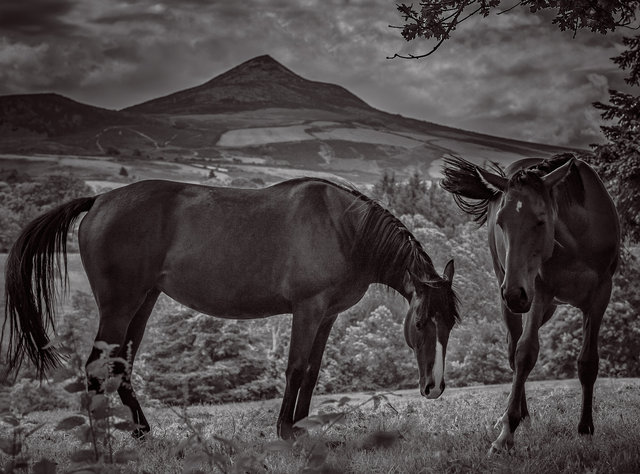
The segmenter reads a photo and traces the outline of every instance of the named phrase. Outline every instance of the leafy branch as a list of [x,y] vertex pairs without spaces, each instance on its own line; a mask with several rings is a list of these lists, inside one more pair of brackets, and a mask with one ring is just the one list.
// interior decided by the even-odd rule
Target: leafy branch
[[417,59],[429,56],[439,49],[457,27],[470,18],[475,16],[488,17],[494,10],[498,14],[503,14],[519,8],[525,8],[534,13],[550,10],[554,12],[555,16],[552,21],[561,31],[572,31],[575,35],[580,28],[603,34],[621,27],[638,29],[637,16],[640,0],[609,0],[605,2],[595,2],[591,0],[522,0],[511,6],[500,9],[502,0],[430,0],[419,2],[419,9],[412,4],[397,4],[396,7],[404,23],[400,26],[389,25],[393,28],[400,29],[403,37],[407,42],[419,38],[437,41],[431,50],[422,54],[395,54],[387,58]]

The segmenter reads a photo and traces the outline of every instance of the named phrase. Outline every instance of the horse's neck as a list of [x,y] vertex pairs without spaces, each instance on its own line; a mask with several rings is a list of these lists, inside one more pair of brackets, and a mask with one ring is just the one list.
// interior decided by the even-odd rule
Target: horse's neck
[[408,272],[411,278],[418,278],[422,281],[427,282],[433,282],[441,280],[442,278],[437,272],[431,262],[427,258],[421,257],[417,258],[424,258],[424,261],[420,261],[420,265],[414,265],[413,268],[399,269],[395,269],[385,272],[385,274],[381,275],[376,283],[380,283],[392,288],[402,295],[409,302],[411,298],[411,294],[406,292],[405,285],[405,276]]
[[578,250],[579,246],[575,237],[570,230],[565,222],[561,219],[557,219],[555,227],[555,236],[554,234],[555,245],[568,252],[574,255]]
[[406,291],[404,283],[404,274],[399,275],[385,275],[378,279],[381,281],[376,281],[375,283],[383,284],[395,290],[401,295],[409,302],[411,298],[411,294]]

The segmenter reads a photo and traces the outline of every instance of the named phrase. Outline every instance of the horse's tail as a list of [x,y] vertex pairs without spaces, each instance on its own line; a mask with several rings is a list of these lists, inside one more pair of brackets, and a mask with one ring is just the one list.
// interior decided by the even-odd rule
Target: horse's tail
[[4,337],[5,326],[9,323],[9,339],[7,351],[7,360],[10,370],[18,370],[26,354],[34,364],[41,378],[47,369],[54,367],[59,363],[60,357],[56,350],[48,345],[50,341],[47,332],[49,327],[54,328],[55,305],[56,297],[54,279],[56,275],[62,278],[65,289],[68,277],[66,249],[68,232],[75,219],[82,213],[91,209],[96,197],[85,197],[76,199],[51,210],[40,216],[28,224],[19,236],[8,254],[5,270],[5,318],[2,328],[1,348]]
[[[468,161],[458,157],[448,157],[444,159],[444,165],[443,170],[444,178],[441,182],[441,186],[447,191],[453,194],[453,198],[460,209],[466,213],[474,216],[474,220],[480,225],[485,224],[487,217],[488,205],[500,193],[494,188],[489,186],[478,172],[478,167],[474,164]],[[495,171],[504,177],[504,172],[495,164],[493,167]]]

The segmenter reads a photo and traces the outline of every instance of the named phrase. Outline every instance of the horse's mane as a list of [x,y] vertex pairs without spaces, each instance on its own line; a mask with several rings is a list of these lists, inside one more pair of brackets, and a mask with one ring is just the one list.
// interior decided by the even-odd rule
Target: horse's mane
[[[407,270],[417,277],[438,283],[443,280],[433,266],[433,262],[420,243],[403,223],[377,201],[367,196],[351,185],[343,185],[327,179],[312,177],[304,177],[286,181],[292,184],[307,182],[318,182],[330,185],[350,194],[356,198],[349,209],[359,211],[360,218],[356,225],[356,236],[353,250],[359,260],[364,259],[366,264],[375,263],[374,273],[379,278],[387,274],[391,268],[403,272]],[[376,256],[375,261],[370,258]]]
[[[443,170],[444,176],[441,185],[445,190],[453,194],[454,201],[462,211],[473,216],[480,226],[486,222],[489,203],[498,197],[500,193],[488,185],[480,176],[477,170],[477,165],[458,157],[444,158],[445,165]],[[509,186],[523,185],[537,187],[542,186],[541,177],[557,169],[575,157],[570,153],[565,153],[544,160],[536,164],[515,172],[512,176],[508,177],[503,169],[496,163],[491,163],[492,171],[509,179]],[[562,183],[557,186],[555,194],[556,201],[560,207],[569,206],[575,203],[582,205],[585,201],[585,190],[579,173],[574,169]]]
[[[496,190],[488,186],[478,173],[476,165],[460,157],[447,157],[443,159],[445,165],[443,169],[444,178],[440,183],[443,189],[451,193],[455,202],[460,209],[464,212],[471,215],[480,227],[486,222],[489,203],[498,197],[500,193]],[[491,163],[492,170],[501,176],[505,176],[504,170],[497,163]]]
[[[541,183],[541,177],[557,169],[576,157],[570,153],[564,153],[542,161],[537,164],[517,172],[510,178],[510,184],[526,184],[538,187]],[[555,197],[556,201],[560,207],[565,206],[570,206],[575,203],[583,206],[585,202],[585,188],[579,173],[572,169],[568,175],[560,184],[556,186]]]
[[370,256],[375,256],[375,276],[379,279],[388,274],[390,269],[401,272],[409,271],[412,275],[422,280],[436,284],[442,282],[442,278],[437,272],[430,257],[423,248],[421,244],[401,221],[377,202],[357,192],[356,195],[364,205],[362,215],[357,227],[356,236],[356,244],[361,257],[370,260]]
[[[287,182],[319,182],[330,185],[350,194],[355,198],[349,209],[359,215],[352,252],[357,261],[366,266],[373,266],[374,277],[379,281],[383,281],[390,271],[396,273],[400,280],[404,275],[405,271],[409,271],[411,275],[431,287],[441,287],[447,281],[436,270],[430,257],[416,238],[402,222],[376,200],[365,195],[351,185],[343,185],[326,179],[311,177],[293,179]],[[444,302],[448,310],[440,314],[451,317],[451,324],[459,320],[457,295],[448,285],[449,291],[444,292]]]

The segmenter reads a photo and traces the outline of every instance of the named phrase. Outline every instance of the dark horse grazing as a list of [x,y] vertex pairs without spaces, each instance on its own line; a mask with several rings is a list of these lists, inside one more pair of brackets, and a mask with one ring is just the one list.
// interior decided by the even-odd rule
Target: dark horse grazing
[[[602,318],[610,298],[613,276],[618,262],[620,238],[618,217],[612,201],[595,171],[585,162],[564,155],[552,160],[529,159],[518,161],[507,169],[506,176],[488,171],[459,158],[446,160],[442,186],[453,194],[461,209],[475,216],[478,222],[488,224],[489,245],[497,278],[501,288],[503,318],[508,330],[509,362],[515,373],[506,413],[498,423],[502,423],[502,432],[492,445],[491,453],[513,447],[513,434],[521,420],[528,416],[524,384],[537,359],[539,348],[538,330],[553,314],[557,304],[568,303],[583,311],[583,344],[578,360],[578,371],[583,393],[582,412],[577,431],[584,434],[593,434],[592,407],[593,388],[598,372],[598,334]],[[463,198],[479,200],[472,203]],[[526,315],[523,329],[522,315]]]
[[[80,255],[99,309],[100,321],[96,340],[119,346],[113,355],[134,360],[150,313],[161,291],[195,310],[214,316],[237,319],[258,318],[284,313],[293,313],[285,392],[277,424],[278,435],[287,438],[294,435],[294,423],[307,416],[327,339],[337,315],[359,301],[371,283],[380,282],[400,292],[411,304],[405,320],[405,338],[417,356],[421,394],[436,399],[444,389],[444,359],[449,333],[458,317],[456,297],[452,289],[453,261],[448,263],[442,277],[435,269],[429,256],[407,228],[387,210],[358,192],[324,180],[302,178],[258,190],[218,188],[164,181],[143,181],[93,197],[76,199],[37,218],[26,227],[10,251],[6,266],[6,318],[10,323],[9,366],[15,368],[27,354],[41,373],[58,363],[58,356],[48,344],[47,328],[53,325],[53,281],[57,260],[62,254],[66,271],[66,237],[71,223],[83,212],[87,212],[79,228]],[[124,404],[131,409],[134,422],[140,426],[137,437],[151,430],[128,380],[117,390]],[[101,381],[89,378],[89,389],[98,390]],[[99,351],[94,347],[87,364],[99,357]]]

